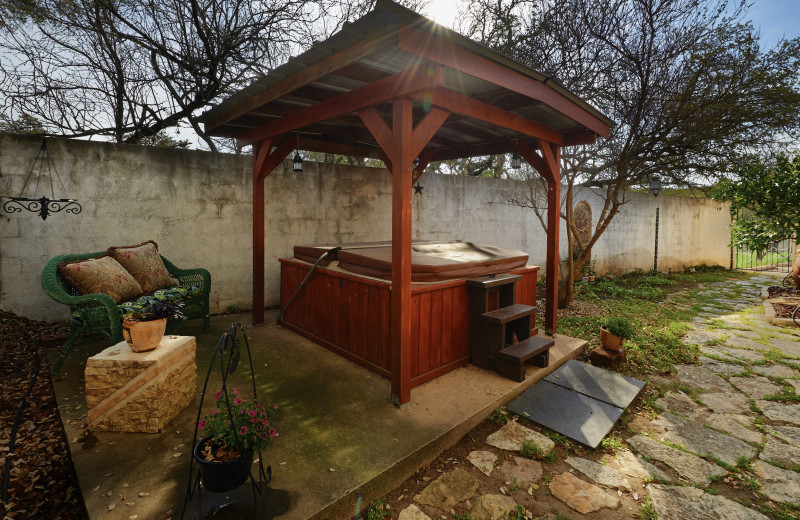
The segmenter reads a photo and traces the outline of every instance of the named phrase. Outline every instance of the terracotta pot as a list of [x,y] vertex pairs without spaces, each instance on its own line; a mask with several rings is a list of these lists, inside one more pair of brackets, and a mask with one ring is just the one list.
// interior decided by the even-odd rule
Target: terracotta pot
[[216,493],[222,493],[230,491],[245,483],[250,476],[250,469],[253,464],[253,450],[246,451],[243,456],[223,462],[213,461],[206,461],[201,452],[205,444],[210,441],[211,437],[205,437],[194,447],[193,454],[195,461],[199,464],[202,485],[204,489]]
[[158,347],[165,332],[167,321],[166,317],[158,320],[147,321],[123,320],[123,335],[129,347],[135,352],[145,352],[153,350]]
[[601,342],[603,346],[606,350],[613,351],[615,352],[620,350],[625,339],[615,335],[608,331],[605,327],[601,327],[600,336],[601,334]]

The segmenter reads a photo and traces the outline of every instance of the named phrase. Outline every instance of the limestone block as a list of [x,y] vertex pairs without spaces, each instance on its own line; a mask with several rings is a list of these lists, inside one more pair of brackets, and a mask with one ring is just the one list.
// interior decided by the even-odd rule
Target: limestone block
[[121,342],[88,359],[85,371],[85,380],[87,407],[87,428],[93,431],[135,432],[158,433],[185,407],[193,400],[196,392],[195,338],[190,336],[165,336],[159,346],[153,351],[141,353],[132,352],[125,342]]

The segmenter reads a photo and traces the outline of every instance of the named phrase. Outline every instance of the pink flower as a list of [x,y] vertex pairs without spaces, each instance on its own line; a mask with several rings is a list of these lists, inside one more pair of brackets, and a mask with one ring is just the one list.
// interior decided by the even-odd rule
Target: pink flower
[[269,423],[267,419],[262,419],[262,422],[261,420],[262,425],[267,426],[269,425]]
[[234,400],[234,404],[238,405],[242,403],[243,401],[243,399],[241,398],[237,398]]
[[259,435],[259,437],[266,440],[268,437],[268,436],[265,432],[261,432]]
[[201,430],[206,427],[207,422],[204,420],[200,420],[198,423],[198,429]]
[[272,428],[271,429],[270,427],[269,432],[270,437],[273,437],[277,435],[276,431]]
[[215,409],[210,412],[213,415],[219,414],[219,410]]
[[219,390],[215,395],[215,399],[218,400],[219,400],[222,395],[222,390]]
[[235,395],[239,395],[240,393],[238,389],[237,388],[233,388],[232,390]]
[[251,418],[250,421],[255,424],[257,424],[259,422],[257,418]]
[[247,432],[248,431],[248,427],[246,426],[242,426],[240,430],[240,435],[245,435]]
[[257,412],[254,410],[250,410],[252,411],[248,411],[250,412],[248,413],[250,417],[255,417],[255,416]]

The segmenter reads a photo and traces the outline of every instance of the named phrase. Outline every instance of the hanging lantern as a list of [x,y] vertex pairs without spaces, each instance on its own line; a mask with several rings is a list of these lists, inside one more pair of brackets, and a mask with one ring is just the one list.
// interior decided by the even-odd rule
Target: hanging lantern
[[649,191],[655,196],[659,194],[662,188],[662,187],[659,175],[652,175],[649,187]]
[[511,167],[514,169],[519,169],[521,166],[521,157],[518,151],[515,150],[512,156],[511,161]]
[[296,152],[292,162],[293,166],[293,172],[302,172],[303,170],[303,160],[301,156],[300,157],[299,152]]
[[[3,210],[9,214],[21,212],[25,210],[36,213],[44,220],[52,213],[66,211],[66,213],[77,214],[81,213],[82,207],[75,199],[65,198],[56,198],[54,191],[54,175],[66,196],[66,190],[48,152],[45,139],[43,139],[38,153],[30,170],[19,196],[10,198],[3,206]],[[50,188],[50,198],[46,195],[36,196],[39,185],[43,185],[43,189],[46,190],[48,183]],[[36,184],[31,186],[31,196],[24,196],[33,175],[36,170]]]

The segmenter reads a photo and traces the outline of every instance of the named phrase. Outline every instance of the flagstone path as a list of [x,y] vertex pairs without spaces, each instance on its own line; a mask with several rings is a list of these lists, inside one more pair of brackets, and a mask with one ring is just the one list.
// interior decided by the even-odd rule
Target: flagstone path
[[[653,404],[656,414],[634,418],[615,456],[605,455],[598,461],[597,451],[578,449],[585,456],[567,456],[555,462],[556,443],[532,428],[548,433],[522,420],[510,422],[489,433],[461,463],[453,461],[449,472],[439,469],[440,474],[399,513],[399,520],[466,519],[472,520],[585,518],[733,519],[750,520],[800,518],[800,331],[764,323],[760,297],[761,288],[779,283],[774,278],[755,276],[747,280],[708,284],[702,294],[716,301],[706,306],[683,341],[701,347],[700,365],[677,365],[675,374],[650,380],[662,394]],[[526,440],[535,444],[539,462],[518,456]]]

